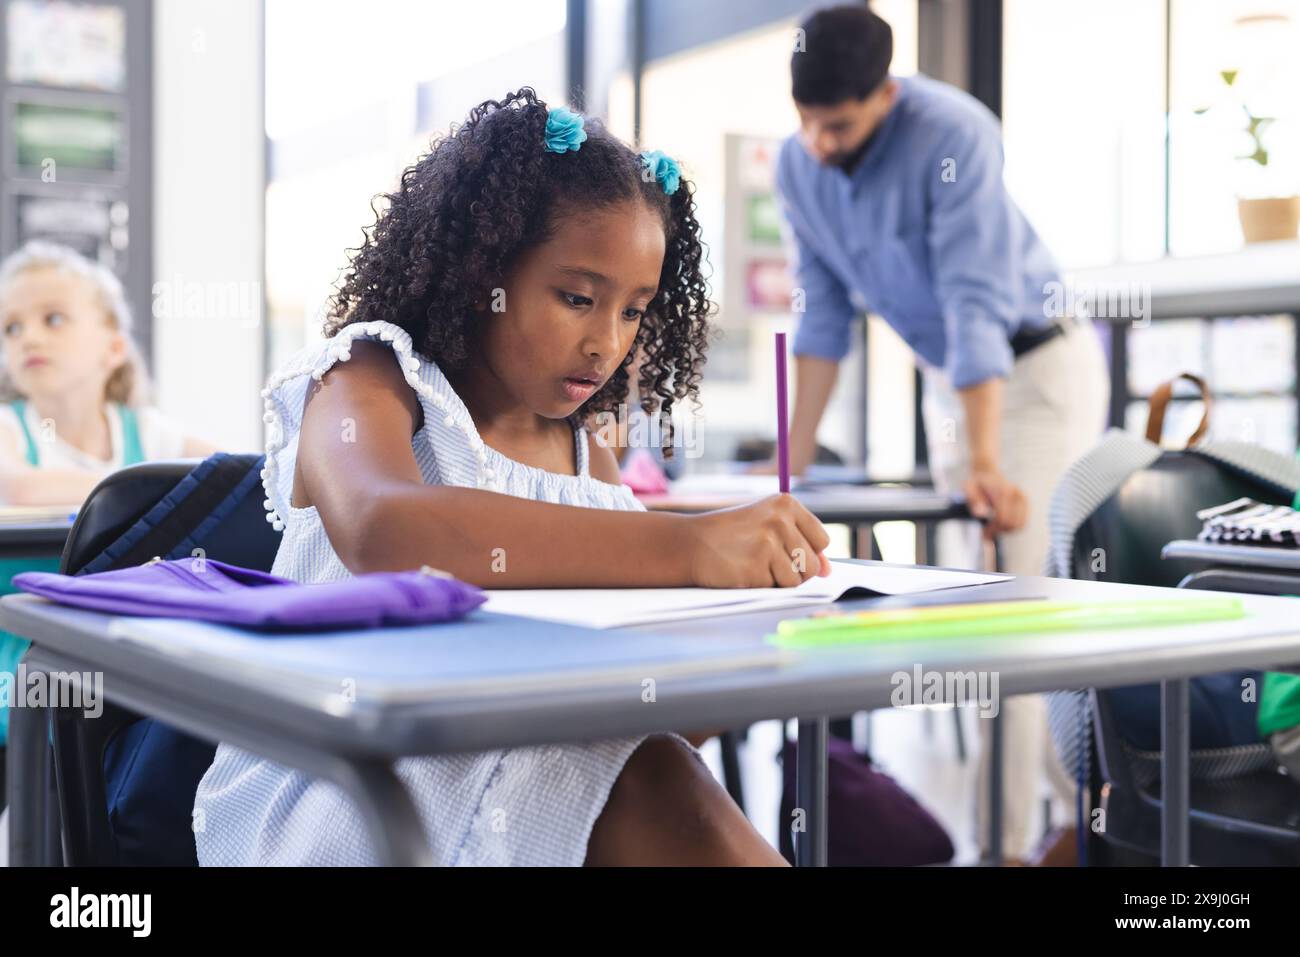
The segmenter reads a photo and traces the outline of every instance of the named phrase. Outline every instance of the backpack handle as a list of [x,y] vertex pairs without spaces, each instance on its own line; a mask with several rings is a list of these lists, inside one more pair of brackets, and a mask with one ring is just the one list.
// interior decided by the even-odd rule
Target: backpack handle
[[1212,402],[1209,387],[1203,378],[1195,374],[1185,372],[1159,385],[1150,396],[1146,434],[1146,439],[1155,444],[1160,443],[1167,406],[1172,396],[1174,384],[1181,379],[1189,381],[1197,387],[1204,406],[1204,411],[1199,425],[1189,438],[1185,448],[1189,449],[1203,439],[1208,430],[1210,411]]

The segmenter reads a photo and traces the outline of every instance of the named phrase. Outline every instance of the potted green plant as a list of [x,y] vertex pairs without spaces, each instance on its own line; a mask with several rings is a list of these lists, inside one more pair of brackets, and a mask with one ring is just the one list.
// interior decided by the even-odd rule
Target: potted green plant
[[[1243,235],[1247,243],[1294,239],[1300,231],[1300,196],[1243,196],[1238,194],[1238,209]],[[1246,122],[1243,129],[1248,138],[1250,152],[1239,155],[1237,159],[1250,164],[1255,174],[1252,178],[1261,183],[1268,182],[1270,155],[1264,135],[1275,122],[1275,117],[1255,116],[1241,98],[1237,96],[1234,87],[1239,72],[1235,70],[1222,70],[1220,76],[1228,90],[1232,102],[1244,114]],[[1195,111],[1198,115],[1206,113],[1210,108],[1206,107]]]

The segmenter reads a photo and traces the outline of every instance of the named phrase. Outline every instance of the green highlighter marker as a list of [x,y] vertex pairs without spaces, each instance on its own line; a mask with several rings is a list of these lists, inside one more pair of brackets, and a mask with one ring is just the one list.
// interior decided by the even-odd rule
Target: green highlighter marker
[[1003,636],[1011,634],[1053,631],[1143,627],[1242,618],[1246,614],[1239,598],[1167,599],[1091,603],[1054,601],[990,602],[821,615],[781,621],[776,634],[768,636],[768,642],[787,648],[806,648],[848,644],[975,636]]

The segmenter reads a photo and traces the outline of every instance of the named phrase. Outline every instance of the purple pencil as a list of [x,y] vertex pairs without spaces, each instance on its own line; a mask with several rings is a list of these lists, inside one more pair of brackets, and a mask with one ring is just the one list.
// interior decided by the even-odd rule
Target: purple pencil
[[775,337],[776,362],[777,410],[777,447],[780,487],[782,493],[790,493],[790,480],[788,434],[787,367],[786,344],[786,333],[778,332]]

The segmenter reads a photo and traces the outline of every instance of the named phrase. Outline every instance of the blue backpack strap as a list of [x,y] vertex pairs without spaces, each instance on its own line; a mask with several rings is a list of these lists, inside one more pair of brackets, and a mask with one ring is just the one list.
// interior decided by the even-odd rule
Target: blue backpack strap
[[88,574],[140,564],[154,556],[168,558],[187,557],[260,483],[260,470],[264,459],[260,458],[251,466],[228,453],[215,453],[196,466],[126,532],[94,559],[86,564],[78,574]]
[[123,466],[131,465],[146,461],[141,441],[138,419],[136,411],[130,407],[119,403],[118,408],[122,428],[123,444]]
[[39,457],[37,445],[27,425],[25,417],[26,403],[24,399],[14,399],[10,404],[15,414],[26,444],[26,459],[28,464],[34,467],[39,465]]

